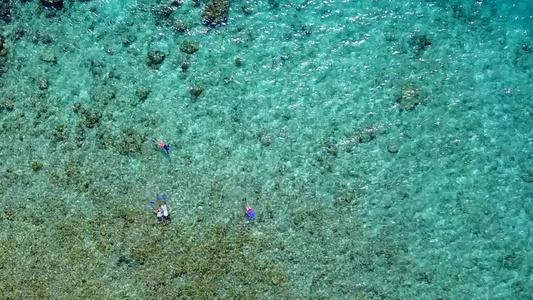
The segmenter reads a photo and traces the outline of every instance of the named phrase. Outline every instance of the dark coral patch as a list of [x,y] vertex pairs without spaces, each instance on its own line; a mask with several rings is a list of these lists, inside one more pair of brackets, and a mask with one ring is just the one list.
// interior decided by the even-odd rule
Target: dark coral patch
[[62,9],[63,7],[63,0],[40,0],[40,5],[46,8],[55,9]]
[[9,23],[11,20],[11,5],[10,1],[1,1],[0,4],[0,17],[7,23]]
[[206,5],[202,14],[203,20],[203,24],[206,26],[210,26],[215,27],[219,26],[226,25],[230,6],[229,0],[213,0],[213,2]]

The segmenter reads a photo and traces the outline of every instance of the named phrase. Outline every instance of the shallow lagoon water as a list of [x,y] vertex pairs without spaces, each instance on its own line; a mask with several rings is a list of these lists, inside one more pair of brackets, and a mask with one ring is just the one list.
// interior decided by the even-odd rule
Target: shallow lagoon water
[[[208,1],[64,1],[63,9],[45,8],[47,1],[7,1],[2,8],[3,51],[0,63],[0,197],[0,294],[2,299],[240,299],[533,299],[532,251],[533,185],[532,142],[533,6],[526,1],[231,1],[227,24],[216,27],[202,25],[202,14]],[[149,204],[158,192],[166,195],[172,216],[171,224],[157,225]],[[243,202],[245,197],[256,211],[255,225],[247,224]],[[152,136],[171,144],[168,155],[149,143]]]

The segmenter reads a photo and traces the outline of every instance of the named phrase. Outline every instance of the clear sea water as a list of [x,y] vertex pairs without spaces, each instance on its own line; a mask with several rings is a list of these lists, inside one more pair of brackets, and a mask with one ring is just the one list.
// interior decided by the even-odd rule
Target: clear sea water
[[[202,14],[209,1],[64,0],[63,9],[46,8],[48,0],[2,0],[0,28],[4,49],[0,57],[0,299],[533,299],[533,1],[430,1],[282,1],[231,1],[227,23],[217,27],[202,25]],[[172,222],[158,225],[150,206],[158,194],[166,194]],[[247,200],[256,212],[255,224],[248,223],[243,203]],[[153,136],[171,144],[169,154],[150,143]],[[149,59],[163,52],[162,63]]]

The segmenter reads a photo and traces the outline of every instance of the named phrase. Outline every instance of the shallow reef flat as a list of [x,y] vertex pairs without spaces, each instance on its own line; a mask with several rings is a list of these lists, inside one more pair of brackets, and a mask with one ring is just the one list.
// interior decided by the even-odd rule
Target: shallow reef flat
[[[0,3],[0,281],[0,299],[490,299],[531,299],[533,247],[533,150],[532,128],[533,6],[525,1],[298,1],[172,0],[153,1],[41,0],[7,0]],[[156,194],[165,194],[172,221],[159,224],[149,202],[157,202]],[[254,222],[245,215],[245,200],[254,208]]]

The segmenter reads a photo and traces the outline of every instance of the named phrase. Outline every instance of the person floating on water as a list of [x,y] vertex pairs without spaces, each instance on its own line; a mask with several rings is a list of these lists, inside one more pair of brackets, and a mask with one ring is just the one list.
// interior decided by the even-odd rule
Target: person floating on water
[[249,219],[249,223],[252,223],[252,225],[255,221],[255,212],[251,207],[247,201],[246,203],[246,198],[244,199],[245,203],[244,203],[246,211],[246,215],[247,215]]
[[158,200],[158,204],[157,209],[154,209],[155,203],[151,201],[151,208],[155,210],[152,211],[156,214],[157,222],[159,224],[171,221],[170,216],[169,210],[166,202],[166,198],[165,195],[161,195],[163,202],[160,199],[160,198],[159,194],[156,194],[156,199]]
[[165,150],[168,155],[170,150],[169,148],[169,144],[167,144],[160,139],[155,139],[157,138],[153,137],[151,139],[152,144],[156,145],[156,146]]

